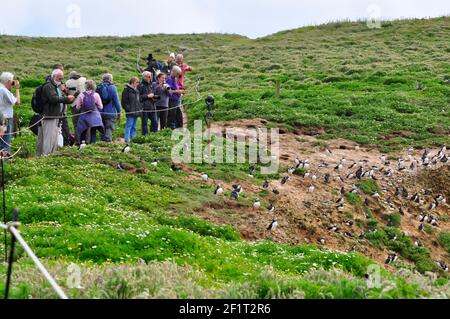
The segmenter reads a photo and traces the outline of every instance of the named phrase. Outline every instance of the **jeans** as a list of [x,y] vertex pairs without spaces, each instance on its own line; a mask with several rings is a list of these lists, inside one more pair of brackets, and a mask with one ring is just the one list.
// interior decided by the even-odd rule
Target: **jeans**
[[157,114],[155,110],[150,110],[152,111],[145,111],[143,112],[142,121],[142,135],[146,135],[149,133],[148,126],[148,122],[150,118],[151,124],[151,132],[158,132],[158,119]]
[[11,138],[10,132],[11,133],[13,129],[13,119],[6,119],[7,130],[6,131],[4,136],[0,138],[0,150],[6,150],[7,153],[10,154]]
[[101,136],[101,140],[104,142],[111,143],[113,138],[113,134],[115,130],[116,126],[116,119],[117,118],[113,117],[102,116],[102,118],[104,126],[104,132]]
[[[169,103],[169,109],[170,107],[168,118],[168,126],[173,129],[179,128],[180,126],[180,121],[183,123],[183,118],[180,106],[180,101],[176,101],[170,100]],[[182,125],[181,123],[181,128],[183,125],[183,124]]]
[[126,118],[125,137],[125,142],[128,143],[137,135],[137,127],[138,117],[136,116],[130,116]]

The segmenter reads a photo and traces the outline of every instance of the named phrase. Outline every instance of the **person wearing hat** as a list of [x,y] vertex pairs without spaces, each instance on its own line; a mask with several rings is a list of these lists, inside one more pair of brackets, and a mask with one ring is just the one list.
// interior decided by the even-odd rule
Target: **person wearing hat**
[[[80,94],[85,92],[85,84],[87,80],[86,78],[81,76],[78,72],[72,71],[69,75],[69,79],[66,83],[66,85],[69,95],[79,96]],[[75,141],[76,145],[80,145],[80,137],[79,137],[76,129],[78,124],[79,116],[80,111],[77,108],[77,101],[74,101],[71,105],[72,122],[75,129]],[[89,140],[91,139],[88,131],[86,139]]]

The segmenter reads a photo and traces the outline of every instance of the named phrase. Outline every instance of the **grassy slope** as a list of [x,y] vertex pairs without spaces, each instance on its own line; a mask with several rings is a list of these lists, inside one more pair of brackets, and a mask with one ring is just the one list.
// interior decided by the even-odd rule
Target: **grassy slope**
[[[28,106],[32,90],[55,61],[67,61],[66,69],[75,69],[97,80],[104,71],[113,71],[119,84],[134,74],[137,49],[156,52],[161,59],[167,50],[186,49],[186,58],[197,69],[190,77],[190,88],[200,79],[200,94],[215,94],[218,101],[216,117],[221,120],[258,116],[290,126],[303,125],[325,127],[324,138],[339,136],[388,148],[410,145],[426,145],[448,142],[448,87],[442,81],[450,73],[448,59],[449,18],[428,20],[394,22],[380,30],[369,30],[361,24],[344,23],[296,30],[253,41],[243,37],[218,35],[148,36],[133,38],[35,39],[0,36],[0,50],[11,59],[0,60],[0,70],[11,70],[24,79],[23,106],[18,112],[26,123],[31,114]],[[182,173],[171,173],[167,163],[153,170],[147,163],[154,158],[169,159],[169,132],[138,141],[146,144],[133,146],[133,156],[120,155],[120,146],[107,145],[91,148],[82,154],[69,149],[46,159],[19,159],[8,166],[8,207],[21,207],[22,231],[38,254],[65,280],[64,265],[71,261],[82,263],[88,274],[125,262],[130,269],[139,268],[139,261],[166,261],[181,274],[170,291],[177,296],[221,296],[298,297],[298,291],[304,291],[306,297],[413,297],[429,295],[431,290],[408,283],[399,277],[397,288],[368,290],[361,279],[352,281],[352,276],[361,277],[370,261],[360,256],[320,251],[312,247],[288,247],[266,242],[251,244],[240,241],[234,230],[228,226],[216,226],[188,217],[193,209],[212,199],[212,189],[192,182],[184,182]],[[39,281],[26,281],[26,274],[32,268],[24,258],[19,264],[16,282],[23,282],[22,289],[15,290],[16,297],[53,295],[42,290]],[[104,283],[89,287],[83,296],[115,296],[122,282],[119,274],[114,274]],[[28,157],[34,150],[34,137],[26,132],[15,140],[14,145],[22,145],[21,157]],[[114,167],[120,161],[130,165],[130,169],[144,168],[148,173],[117,172]],[[179,287],[187,275],[198,287],[199,294]],[[199,103],[189,109],[191,120],[203,117],[203,105]],[[313,269],[339,267],[348,275],[323,274]],[[138,283],[146,283],[135,277],[127,291],[142,293]],[[212,171],[221,177],[227,173],[220,168],[196,166],[198,170]],[[282,81],[281,97],[275,99],[273,79]],[[415,91],[415,79],[421,80],[428,88],[424,91]],[[246,167],[235,165],[235,177],[245,176]],[[400,131],[412,131],[389,140],[381,138]],[[189,93],[188,101],[194,101],[197,94]],[[195,276],[191,268],[200,270],[201,276]],[[73,297],[81,293],[73,291]]]

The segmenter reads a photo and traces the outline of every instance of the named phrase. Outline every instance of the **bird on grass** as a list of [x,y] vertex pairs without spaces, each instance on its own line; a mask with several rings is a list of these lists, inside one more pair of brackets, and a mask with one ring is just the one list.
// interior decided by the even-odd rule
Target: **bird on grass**
[[398,257],[396,254],[389,254],[387,260],[386,258],[385,264],[391,264],[397,261]]
[[230,199],[233,200],[237,201],[239,198],[239,193],[235,190],[233,190],[230,196]]
[[315,189],[314,185],[310,185],[308,189],[308,191],[309,193],[313,193]]
[[130,153],[131,149],[129,145],[130,144],[126,144],[122,150],[122,153]]
[[79,149],[80,151],[86,148],[87,146],[85,141],[82,141],[79,147]]
[[252,178],[254,177],[254,173],[256,168],[255,169],[255,165],[251,165],[249,171],[249,177],[253,177]]
[[276,195],[280,195],[280,191],[276,188],[275,187],[272,191],[272,193]]
[[264,190],[265,189],[268,189],[270,185],[269,181],[266,180],[263,185]]
[[261,201],[258,199],[256,199],[253,205],[253,208],[256,210],[260,209],[261,205]]
[[116,169],[121,171],[125,170],[125,169],[122,164],[123,163],[118,163],[116,167]]
[[270,204],[267,208],[267,209],[269,213],[273,213],[275,210],[275,206],[272,204]]
[[214,193],[214,194],[219,196],[223,194],[224,192],[223,187],[222,189],[221,185],[217,185],[216,189]]
[[209,178],[208,174],[204,173],[202,173],[201,177],[204,182],[207,182]]
[[155,159],[149,164],[152,166],[156,167],[158,165],[158,161],[159,160]]
[[240,194],[243,193],[243,189],[241,185],[237,184],[232,186],[234,191],[235,191]]
[[171,171],[176,172],[180,170],[180,168],[174,163],[172,163],[171,170]]

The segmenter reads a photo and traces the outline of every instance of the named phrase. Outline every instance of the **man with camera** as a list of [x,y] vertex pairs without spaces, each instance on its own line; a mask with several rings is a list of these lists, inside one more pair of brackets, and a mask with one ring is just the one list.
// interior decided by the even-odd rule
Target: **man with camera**
[[[13,120],[14,112],[13,107],[20,104],[20,84],[18,80],[14,80],[14,74],[7,72],[3,72],[0,76],[0,112],[3,119],[3,123],[0,123],[2,126],[6,127],[6,131],[0,139],[0,151],[2,152],[2,156],[10,157],[11,145],[11,136],[13,124]],[[15,97],[11,91],[14,87],[15,89]]]
[[39,127],[38,138],[37,156],[44,156],[56,152],[58,148],[58,126],[60,119],[64,117],[65,105],[67,104],[71,104],[75,101],[75,97],[72,95],[66,96],[63,90],[62,83],[64,76],[64,72],[60,69],[54,69],[51,75],[50,81],[46,83],[43,89],[43,96],[45,103],[43,106],[43,114],[42,126]]

